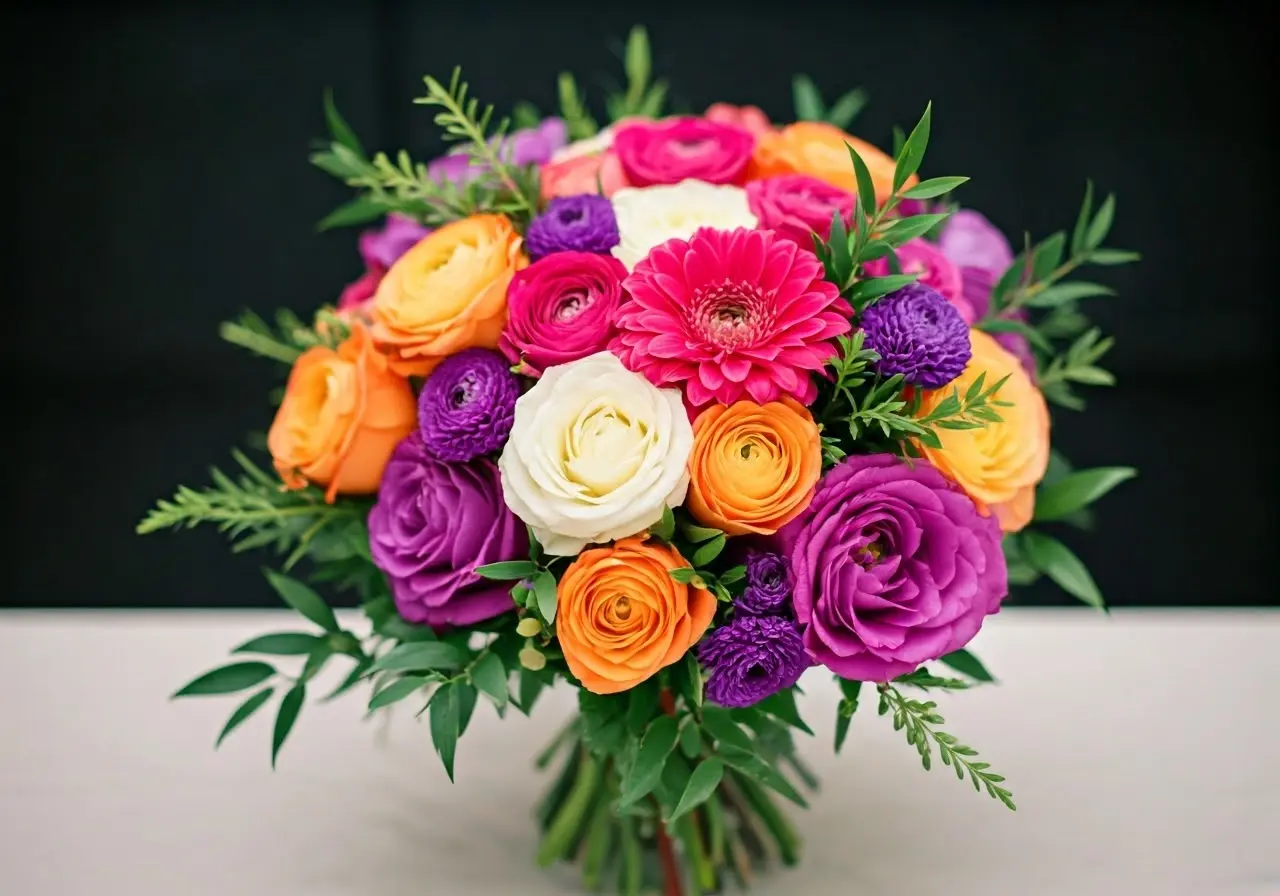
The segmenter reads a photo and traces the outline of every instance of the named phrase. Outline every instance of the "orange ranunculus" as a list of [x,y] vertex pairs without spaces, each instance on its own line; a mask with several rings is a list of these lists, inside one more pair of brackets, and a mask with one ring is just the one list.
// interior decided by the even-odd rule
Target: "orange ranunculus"
[[[851,193],[856,193],[856,179],[846,143],[853,147],[867,166],[874,186],[878,203],[884,203],[892,191],[895,162],[891,157],[873,145],[848,134],[833,125],[824,122],[802,121],[773,132],[760,133],[747,177],[749,181],[778,175],[799,173],[814,177]],[[905,184],[904,189],[917,184],[918,178],[914,174]]]
[[716,599],[709,591],[673,580],[668,571],[690,566],[673,547],[633,536],[612,545],[583,551],[564,573],[558,585],[556,633],[568,667],[588,692],[610,694],[628,690],[681,659],[709,627],[716,609]]
[[1010,404],[995,407],[1001,418],[1001,423],[988,423],[980,428],[959,430],[936,428],[941,449],[920,445],[924,458],[959,485],[984,513],[994,512],[1004,532],[1020,531],[1032,519],[1036,487],[1046,472],[1050,446],[1050,420],[1046,402],[1016,357],[999,345],[993,337],[980,330],[970,329],[972,357],[960,376],[946,387],[925,392],[918,413],[925,416],[957,388],[962,395],[978,376],[985,373],[985,384],[992,385],[1007,375],[1008,379],[993,398]]
[[432,232],[404,253],[385,274],[373,299],[373,336],[379,347],[389,355],[392,369],[403,375],[427,375],[442,359],[463,349],[477,346],[495,348],[506,320],[506,290],[515,272],[528,264],[521,252],[522,241],[506,217],[494,214],[482,214],[455,221]]
[[809,411],[790,397],[761,405],[744,399],[729,406],[714,405],[701,412],[693,424],[694,440],[690,462],[689,510],[698,522],[722,530],[731,535],[772,534],[803,511],[811,501],[821,470],[821,441],[819,431]]
[[416,426],[416,403],[408,381],[389,370],[387,358],[376,350],[366,326],[356,321],[349,336],[336,350],[320,345],[307,350],[294,363],[282,401],[268,434],[268,448],[287,489],[300,488],[309,483],[326,486],[325,500],[332,502],[337,493],[361,494],[376,491],[384,469],[396,445]]
[[558,161],[552,161],[543,166],[540,172],[541,193],[544,201],[552,198],[586,194],[599,194],[608,197],[629,184],[618,157],[611,148],[598,152],[574,156]]

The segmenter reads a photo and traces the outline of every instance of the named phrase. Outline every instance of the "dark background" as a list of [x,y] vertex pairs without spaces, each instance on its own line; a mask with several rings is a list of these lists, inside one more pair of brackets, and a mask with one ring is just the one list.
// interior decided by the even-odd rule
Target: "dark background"
[[[361,273],[352,230],[316,235],[313,224],[348,193],[306,161],[310,140],[324,132],[320,95],[327,85],[368,148],[408,149],[424,160],[439,150],[427,111],[413,105],[424,72],[444,77],[460,62],[478,96],[507,110],[522,97],[550,112],[557,70],[571,68],[599,99],[605,78],[621,76],[615,50],[634,21],[649,25],[658,73],[672,80],[676,99],[696,111],[717,100],[758,103],[776,120],[791,119],[790,75],[806,70],[829,99],[850,86],[867,86],[872,100],[852,130],[886,147],[893,124],[910,126],[931,98],[936,111],[926,173],[970,175],[958,197],[1015,235],[1027,228],[1035,238],[1072,224],[1086,176],[1120,196],[1111,245],[1144,253],[1138,266],[1095,270],[1122,295],[1093,304],[1096,320],[1120,340],[1107,365],[1120,377],[1115,390],[1091,389],[1088,413],[1056,412],[1055,443],[1079,465],[1133,464],[1142,476],[1104,500],[1095,534],[1066,533],[1114,605],[1232,605],[1269,603],[1275,538],[1274,351],[1277,293],[1270,276],[1275,190],[1267,29],[1224,6],[913,3],[662,4],[433,3],[187,3],[172,7],[53,4],[0,13],[7,183],[15,201],[4,213],[8,320],[2,369],[8,418],[3,465],[5,604],[49,606],[245,606],[273,601],[257,571],[263,556],[231,556],[212,530],[136,537],[132,529],[151,502],[182,482],[197,486],[246,431],[267,428],[275,369],[217,340],[217,323],[242,308],[311,310]],[[1026,602],[1070,602],[1047,588],[1024,596]]]

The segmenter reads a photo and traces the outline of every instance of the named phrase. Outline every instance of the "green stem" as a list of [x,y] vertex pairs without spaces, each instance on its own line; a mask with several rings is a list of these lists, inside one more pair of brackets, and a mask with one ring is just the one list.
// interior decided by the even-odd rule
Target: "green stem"
[[544,836],[536,855],[536,862],[541,867],[547,867],[565,856],[581,831],[586,813],[590,808],[602,781],[605,766],[593,755],[584,748],[576,779],[568,795]]
[[742,791],[751,808],[766,826],[780,849],[782,861],[785,865],[795,865],[799,859],[799,838],[791,824],[763,789],[753,781],[735,772],[733,777]]
[[989,313],[978,326],[991,320],[997,319],[1023,307],[1028,301],[1082,265],[1087,259],[1087,254],[1081,254],[1068,259],[1048,274],[1045,278],[1017,289],[1007,303],[996,313]]

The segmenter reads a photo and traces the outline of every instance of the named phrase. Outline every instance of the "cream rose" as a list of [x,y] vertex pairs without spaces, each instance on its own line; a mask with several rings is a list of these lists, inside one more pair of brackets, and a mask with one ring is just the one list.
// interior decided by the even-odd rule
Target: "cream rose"
[[700,227],[711,227],[719,229],[753,228],[757,226],[757,217],[751,212],[745,190],[733,185],[714,185],[698,180],[686,180],[676,184],[622,189],[613,194],[611,200],[618,226],[620,242],[611,252],[630,270],[656,246],[674,238],[687,239]]
[[692,449],[693,432],[678,390],[656,388],[640,375],[628,371],[613,354],[604,351],[569,363],[547,368],[536,384],[517,401],[512,431],[499,461],[504,499],[517,516],[528,524],[549,554],[574,555],[591,543],[603,543],[638,533],[661,519],[665,507],[682,504],[688,487],[687,463]]

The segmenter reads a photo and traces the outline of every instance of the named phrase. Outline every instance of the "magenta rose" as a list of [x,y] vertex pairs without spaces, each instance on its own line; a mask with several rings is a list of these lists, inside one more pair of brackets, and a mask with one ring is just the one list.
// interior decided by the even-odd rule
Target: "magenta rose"
[[790,559],[795,615],[811,658],[845,679],[886,682],[964,646],[975,636],[987,615],[997,612],[1008,589],[1000,526],[994,515],[982,516],[971,499],[927,462],[880,454],[850,456],[824,475],[807,510],[778,534]]
[[754,150],[755,138],[748,130],[737,125],[698,118],[687,117],[658,121],[635,122],[619,128],[614,138],[613,149],[630,184],[637,187],[675,183],[692,178],[715,184],[741,184]]
[[[967,324],[973,324],[978,318],[975,308],[965,297],[963,280],[959,268],[935,245],[922,238],[915,238],[898,247],[896,251],[903,274],[918,274],[918,282],[930,287],[939,293],[958,309]],[[869,276],[882,277],[890,273],[887,259],[881,258],[864,265],[864,270]]]
[[801,174],[788,174],[752,181],[745,185],[750,208],[757,217],[760,227],[770,229],[808,249],[813,249],[812,234],[816,232],[825,241],[829,236],[834,214],[838,212],[848,226],[851,218],[854,204],[854,195],[813,177]]
[[537,377],[548,367],[583,358],[606,348],[612,333],[612,319],[623,299],[622,280],[628,275],[625,265],[613,256],[588,252],[564,251],[547,255],[516,273],[508,289],[508,319],[498,346],[510,361],[521,364],[523,373]]

